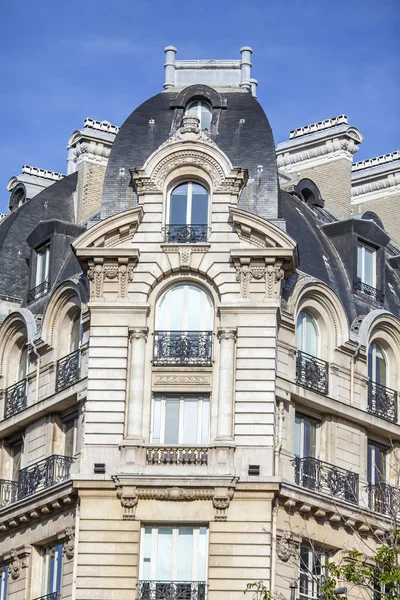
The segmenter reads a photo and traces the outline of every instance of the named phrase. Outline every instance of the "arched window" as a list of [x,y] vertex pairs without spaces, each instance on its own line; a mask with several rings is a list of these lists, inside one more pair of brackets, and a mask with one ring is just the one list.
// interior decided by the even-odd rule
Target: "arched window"
[[201,185],[194,182],[188,182],[179,185],[173,189],[170,195],[167,219],[167,242],[192,243],[206,241],[207,237],[208,211],[208,191]]
[[74,318],[71,324],[70,330],[69,341],[69,353],[74,352],[79,349],[80,341],[80,312]]
[[200,121],[200,128],[203,130],[210,130],[211,121],[212,115],[212,108],[210,104],[202,100],[195,100],[197,101],[190,102],[187,107],[185,112],[185,116],[192,116],[197,117]]
[[210,296],[199,286],[188,284],[172,286],[163,294],[157,306],[154,357],[154,364],[173,364],[177,365],[192,364],[205,365],[211,363],[211,346],[213,323],[213,306]]
[[376,343],[372,343],[369,347],[368,354],[368,375],[370,380],[381,385],[386,386],[387,384],[387,369],[385,356],[383,351],[381,347]]
[[318,331],[316,323],[309,313],[305,311],[301,311],[298,316],[296,330],[296,339],[297,349],[312,356],[317,357],[318,355]]
[[21,381],[25,378],[27,373],[28,357],[28,351],[26,343],[22,348],[19,355],[18,363],[15,382],[17,382]]

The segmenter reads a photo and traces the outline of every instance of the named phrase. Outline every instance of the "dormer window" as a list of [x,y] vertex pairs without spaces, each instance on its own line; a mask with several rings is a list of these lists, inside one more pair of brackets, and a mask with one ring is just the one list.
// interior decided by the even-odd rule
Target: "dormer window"
[[357,280],[373,288],[376,288],[376,250],[362,243],[358,243],[357,250]]
[[200,128],[203,130],[210,130],[212,114],[212,108],[210,104],[202,100],[195,100],[197,101],[190,102],[187,107],[185,112],[185,116],[190,116],[197,117],[200,122]]
[[167,218],[166,237],[166,241],[172,243],[192,243],[205,242],[207,239],[208,217],[208,191],[201,185],[194,182],[189,182],[176,186],[170,194]]
[[36,249],[36,273],[34,273],[34,286],[28,293],[27,302],[32,302],[39,298],[48,292],[49,288],[49,274],[50,244],[49,242]]

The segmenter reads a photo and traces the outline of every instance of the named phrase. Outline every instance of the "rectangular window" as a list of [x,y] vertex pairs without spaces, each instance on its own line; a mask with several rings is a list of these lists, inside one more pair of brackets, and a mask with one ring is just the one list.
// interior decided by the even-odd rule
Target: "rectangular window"
[[322,578],[325,574],[325,566],[328,560],[328,556],[325,552],[316,550],[306,545],[301,545],[300,550],[299,590],[299,600],[317,600],[319,597],[319,590]]
[[387,451],[382,447],[372,442],[369,442],[368,445],[367,468],[368,484],[373,485],[386,482],[386,461]]
[[295,422],[295,458],[317,457],[317,440],[318,422],[308,417],[296,413]]
[[76,415],[66,419],[63,423],[64,444],[63,453],[64,456],[73,457],[77,454],[77,434],[78,422],[78,418]]
[[157,444],[187,444],[200,445],[209,443],[210,399],[208,395],[179,395],[175,396],[155,396],[153,403],[153,413],[151,439],[152,443]]
[[[208,531],[206,527],[198,526],[147,526],[142,528],[141,549],[140,580],[148,582],[206,582],[207,566]],[[188,595],[183,597],[192,597]]]
[[10,447],[10,479],[13,481],[18,481],[19,472],[22,467],[22,463],[23,445],[22,439],[18,441],[13,443]]
[[376,250],[370,247],[363,244],[359,243],[357,247],[357,279],[363,283],[372,287],[376,289]]
[[7,594],[8,572],[8,565],[2,565],[4,566],[0,566],[0,600],[6,600]]
[[36,278],[35,286],[39,285],[48,279],[49,266],[50,248],[50,244],[47,244],[36,250],[37,255],[37,259]]
[[63,544],[59,543],[42,549],[42,595],[45,596],[49,594],[57,593],[59,598],[61,590],[62,566],[62,554]]

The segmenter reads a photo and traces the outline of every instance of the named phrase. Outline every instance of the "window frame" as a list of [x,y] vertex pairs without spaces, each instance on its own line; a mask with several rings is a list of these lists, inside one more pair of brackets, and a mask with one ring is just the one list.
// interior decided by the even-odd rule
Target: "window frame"
[[[35,247],[36,257],[36,264],[35,283],[35,287],[37,287],[46,281],[49,281],[50,259],[50,248],[51,242],[48,240],[36,248]],[[43,260],[44,256],[44,267],[45,275],[42,279],[40,276],[42,270]]]
[[[320,441],[321,423],[319,420],[299,412],[295,412],[295,424],[294,447],[294,454],[295,458],[303,459],[308,457],[313,458],[318,458],[319,454]],[[304,454],[304,442],[305,438],[304,431],[304,421],[307,421],[314,426],[315,436],[315,454]],[[297,425],[298,419],[300,422],[300,437],[297,444],[297,433],[299,429]],[[299,445],[301,455],[298,455],[296,451],[297,449],[297,445]]]
[[[368,347],[367,357],[368,365],[368,377],[372,382],[385,387],[388,387],[388,382],[390,381],[389,364],[386,354],[382,347],[379,343],[375,341],[371,341]],[[378,347],[380,351],[385,364],[385,382],[377,381],[377,364],[376,353]],[[372,360],[372,364],[370,364],[370,350],[371,348]]]
[[[161,293],[156,303],[155,320],[155,330],[169,332],[174,331],[191,332],[214,331],[214,322],[215,318],[214,301],[210,293],[204,287],[190,281],[175,282]],[[190,322],[191,318],[190,309],[190,288],[197,288],[205,297],[201,299],[202,313],[202,323],[205,325],[199,329],[190,329]],[[174,311],[172,305],[171,298],[174,292],[174,290],[178,290],[181,286],[183,289],[183,295],[182,329],[174,329],[170,327],[171,323],[171,316]],[[207,305],[204,304],[208,301],[209,315],[206,314]],[[209,322],[210,327],[206,328]],[[170,298],[166,298],[169,293]],[[164,309],[164,314],[161,313]],[[163,303],[170,303],[168,305]]]
[[[321,339],[320,332],[317,321],[309,311],[305,308],[299,311],[296,321],[296,346],[297,350],[304,353],[319,359],[321,352],[320,341]],[[316,354],[313,354],[307,351],[307,335],[306,337],[307,329],[307,318],[309,318],[314,328],[315,332],[315,338]],[[298,343],[299,320],[301,317],[301,344]]]
[[8,577],[9,569],[7,564],[5,564],[0,566],[0,600],[6,600],[7,596]]
[[[356,256],[357,256],[356,265],[356,277],[358,281],[375,289],[377,289],[377,249],[370,245],[358,239],[357,243]],[[372,255],[372,278],[371,276],[372,283],[367,283],[365,275],[365,254],[366,250],[371,251]],[[361,273],[359,273],[359,249],[361,249]]]
[[[177,576],[178,533],[180,529],[190,528],[193,529],[192,556],[192,576],[190,580],[186,579],[181,582],[192,581],[190,582],[205,581],[206,584],[208,579],[209,535],[209,528],[207,525],[195,524],[173,524],[143,524],[141,528],[140,543],[139,580],[152,581],[157,581],[156,576],[158,543],[158,530],[163,527],[172,529],[172,542],[171,579],[165,581],[178,581]],[[196,550],[199,546],[200,529],[205,529],[205,562],[204,566],[205,580],[199,579],[199,571],[198,556]],[[149,579],[144,579],[144,572],[145,548],[145,529],[151,528],[150,575]],[[155,536],[153,531],[157,531]]]
[[[207,227],[209,226],[210,218],[210,196],[211,196],[209,188],[202,182],[197,181],[194,179],[189,179],[178,183],[170,188],[167,195],[166,226],[178,225],[187,226],[203,225]],[[197,185],[203,188],[207,195],[207,219],[205,223],[195,224],[191,224],[192,212],[193,190],[193,185]],[[188,189],[186,203],[186,217],[184,223],[171,223],[171,199],[174,191],[183,185],[187,185]]]
[[[166,394],[153,394],[151,408],[151,417],[150,438],[151,444],[163,446],[177,446],[181,445],[206,446],[210,445],[211,413],[211,398],[209,393],[201,393],[197,394],[191,393],[168,393]],[[165,416],[168,399],[173,400],[179,400],[179,409],[178,438],[178,442],[165,442],[166,426]],[[196,401],[197,405],[197,432],[196,441],[183,442],[185,410],[185,402]],[[159,436],[155,437],[156,400],[160,400],[159,425]],[[205,403],[208,404],[208,414],[205,415]],[[207,417],[207,429],[204,431],[205,419]],[[203,441],[206,433],[207,441]]]
[[[50,594],[57,593],[60,598],[62,584],[63,542],[56,542],[41,548],[41,574],[40,578],[41,584],[41,590],[42,596],[46,596]],[[52,566],[52,561],[53,557],[49,554],[53,551],[55,560]]]
[[[301,543],[299,551],[299,575],[298,579],[299,583],[299,600],[318,600],[319,596],[319,589],[321,578],[325,576],[325,570],[324,563],[329,560],[330,553],[322,549],[318,550],[304,543]],[[308,549],[308,564],[306,569],[302,570],[302,549]],[[301,589],[302,574],[307,579],[307,593],[302,593]],[[319,562],[320,574],[314,574],[315,562],[317,558]],[[309,589],[311,586],[311,594]]]
[[[19,476],[19,472],[24,468],[23,464],[24,452],[24,442],[23,438],[13,439],[14,440],[9,442],[9,458],[10,456],[9,471],[10,481],[18,481]],[[17,470],[17,476],[15,480],[14,478],[15,471],[16,471],[14,463],[16,458],[15,449],[17,446],[21,446],[20,456],[19,461],[19,467]]]
[[[213,108],[210,102],[207,100],[199,98],[200,99],[195,99],[188,102],[185,108],[185,117],[190,116],[196,116],[199,120],[200,129],[203,131],[211,131],[211,127],[213,114]],[[202,127],[202,107],[203,105],[207,107],[210,116],[209,123],[209,127]],[[196,115],[190,115],[189,112],[192,107],[196,107]]]
[[[386,484],[388,480],[389,466],[388,464],[389,452],[388,448],[368,438],[367,445],[367,480],[369,485]],[[382,456],[382,471],[381,475],[377,474],[380,469],[376,462],[376,454],[379,450]]]
[[[63,452],[62,451],[63,456],[69,456],[73,459],[78,453],[78,438],[79,416],[77,413],[67,416],[62,419],[62,430],[63,440],[62,444]],[[72,454],[70,455],[66,453],[66,445],[67,437],[66,439],[67,431],[67,426],[72,423],[73,424],[72,445]]]
[[[29,358],[28,344],[25,342],[22,346],[20,350],[18,355],[17,366],[15,377],[15,383],[21,382],[26,378],[29,371],[29,367],[30,363]],[[20,377],[21,369],[21,363],[23,356],[26,351],[24,373],[23,377]]]
[[[68,355],[79,350],[81,345],[82,332],[81,317],[81,311],[78,311],[74,317],[71,320],[68,333]],[[78,334],[77,347],[74,349],[72,349],[72,336],[74,328],[77,322],[79,327]]]

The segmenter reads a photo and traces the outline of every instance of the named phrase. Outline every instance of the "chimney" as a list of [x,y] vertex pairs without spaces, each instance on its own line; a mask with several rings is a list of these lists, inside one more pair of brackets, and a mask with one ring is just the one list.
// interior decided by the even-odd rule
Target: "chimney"
[[173,46],[167,46],[164,50],[166,57],[166,61],[164,65],[165,69],[165,82],[163,86],[165,90],[167,90],[175,87],[175,57],[178,50]]
[[240,64],[241,74],[241,80],[240,87],[241,87],[250,91],[252,86],[251,81],[251,67],[252,65],[251,60],[252,48],[248,46],[245,46],[240,49],[241,56],[242,55]]

